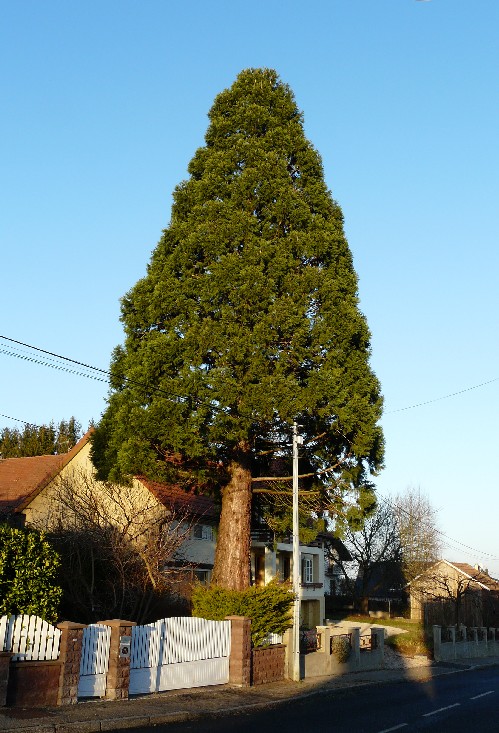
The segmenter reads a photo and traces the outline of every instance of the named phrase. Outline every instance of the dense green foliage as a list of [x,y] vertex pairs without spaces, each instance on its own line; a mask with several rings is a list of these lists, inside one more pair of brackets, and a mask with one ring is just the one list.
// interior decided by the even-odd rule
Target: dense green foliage
[[[198,149],[188,167],[190,177],[175,189],[170,223],[154,251],[145,275],[122,300],[122,319],[126,336],[125,345],[116,347],[112,360],[112,388],[107,408],[93,438],[93,458],[101,478],[120,480],[125,476],[140,473],[159,479],[198,475],[204,482],[213,466],[217,467],[216,483],[227,481],[220,469],[237,463],[249,468],[253,476],[266,475],[272,447],[289,459],[290,423],[297,417],[305,438],[300,465],[317,476],[317,484],[339,510],[338,516],[368,510],[373,504],[371,473],[382,467],[383,439],[379,422],[382,406],[379,384],[369,365],[370,336],[366,321],[358,307],[357,280],[343,228],[342,212],[325,185],[320,157],[305,136],[302,118],[291,91],[271,69],[251,69],[241,72],[232,87],[218,95],[211,110],[205,146]],[[347,510],[342,500],[345,492],[353,494],[353,507]]]
[[57,618],[57,611],[62,592],[57,582],[60,559],[43,535],[37,532],[18,529],[5,525],[0,525],[0,615],[9,614],[30,614],[37,615],[50,622],[55,622]]
[[69,451],[77,442],[81,436],[81,426],[73,416],[67,421],[61,421],[57,426],[52,422],[47,425],[39,426],[26,424],[22,430],[15,428],[4,428],[0,433],[0,458],[13,458],[46,455],[61,454]]
[[245,616],[251,619],[251,635],[253,647],[258,647],[265,643],[265,639],[269,633],[283,634],[285,630],[291,626],[291,610],[294,598],[288,585],[273,582],[263,587],[252,586],[243,591],[229,590],[213,586],[208,587],[199,585],[194,588],[192,596],[192,612],[194,616],[216,620],[221,620],[230,615]]
[[331,652],[336,658],[339,663],[345,663],[349,659],[351,652],[351,648],[349,639],[342,635],[333,636],[331,640]]

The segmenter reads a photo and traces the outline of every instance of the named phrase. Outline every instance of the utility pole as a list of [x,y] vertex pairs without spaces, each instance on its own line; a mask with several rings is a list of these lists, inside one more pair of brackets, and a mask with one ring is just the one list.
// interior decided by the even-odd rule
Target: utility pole
[[292,445],[293,451],[293,529],[293,591],[295,599],[293,610],[293,654],[292,677],[295,682],[300,680],[300,593],[301,572],[300,561],[299,528],[298,493],[298,446],[303,443],[303,438],[298,435],[298,426],[295,420],[293,424],[293,441]]

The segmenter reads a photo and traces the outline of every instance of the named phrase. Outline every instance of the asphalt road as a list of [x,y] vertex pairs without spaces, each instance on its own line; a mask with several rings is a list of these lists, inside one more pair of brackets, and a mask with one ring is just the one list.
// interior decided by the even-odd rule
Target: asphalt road
[[[228,714],[219,717],[154,727],[155,733],[226,733],[231,730],[240,733],[380,733],[419,731],[445,733],[499,733],[499,667],[443,675],[425,683],[401,682],[394,684],[353,688],[339,692],[327,692],[288,702],[263,710],[252,712]],[[151,729],[138,729],[135,733],[145,733]]]

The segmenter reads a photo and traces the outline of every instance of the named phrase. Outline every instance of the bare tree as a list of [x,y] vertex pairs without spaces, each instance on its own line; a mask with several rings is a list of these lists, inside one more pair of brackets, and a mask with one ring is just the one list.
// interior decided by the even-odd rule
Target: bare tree
[[365,522],[362,528],[357,530],[350,526],[346,527],[343,541],[352,558],[352,562],[346,562],[340,559],[335,559],[345,576],[347,587],[363,612],[368,612],[368,597],[381,588],[386,588],[400,583],[400,576],[401,548],[397,522],[392,508],[388,504],[384,503],[379,505],[375,511]]
[[398,494],[393,503],[393,510],[396,518],[400,539],[403,569],[407,582],[411,581],[441,557],[441,543],[438,522],[437,510],[432,506],[428,497],[418,488],[410,487],[402,494]]
[[155,605],[168,595],[176,592],[180,580],[188,566],[182,556],[182,545],[189,536],[193,520],[186,510],[178,507],[172,502],[160,503],[150,494],[136,484],[125,486],[97,481],[84,470],[61,477],[50,495],[48,512],[33,523],[50,531],[51,539],[63,557],[62,581],[65,593],[66,612],[76,614],[77,619],[88,622],[111,617],[124,617],[141,622],[148,621]]

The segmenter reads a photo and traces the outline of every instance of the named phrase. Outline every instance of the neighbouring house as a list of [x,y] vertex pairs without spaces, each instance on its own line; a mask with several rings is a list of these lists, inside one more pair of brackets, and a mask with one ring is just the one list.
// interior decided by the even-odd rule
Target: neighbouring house
[[[273,534],[270,530],[261,529],[252,531],[251,554],[251,571],[252,583],[258,586],[265,585],[276,578],[283,582],[292,582],[293,570],[293,564],[292,560],[293,550],[292,538],[286,538],[276,542]],[[307,545],[300,545],[301,579],[299,596],[300,600],[300,624],[309,628],[322,624],[325,617],[324,580],[324,548],[321,541]]]
[[491,577],[486,570],[477,565],[473,566],[466,563],[452,562],[442,559],[429,567],[409,584],[411,618],[422,621],[427,625],[437,624],[444,625],[462,624],[473,627],[491,626],[495,627],[499,625],[499,581]]
[[[164,510],[181,525],[183,533],[181,545],[168,565],[168,569],[174,567],[182,573],[182,582],[195,580],[209,582],[214,561],[219,508],[212,499],[175,485],[168,485],[136,476],[130,486],[118,486],[96,481],[90,454],[91,448],[89,431],[67,454],[0,459],[0,512],[15,523],[51,531],[73,525],[78,519],[78,512],[95,515],[104,514],[118,527],[132,527],[131,535],[138,539]],[[339,582],[338,570],[334,566],[334,555],[326,551],[333,545],[336,552],[345,553],[346,549],[341,542],[328,533],[320,533],[312,543],[300,546],[301,579],[300,596],[302,625],[309,627],[322,624],[325,618],[325,594],[331,587],[331,582]],[[251,557],[251,579],[255,585],[265,584],[276,578],[285,582],[292,578],[292,538],[286,537],[277,539],[269,530],[257,530],[252,534]]]
[[0,459],[0,513],[15,524],[29,526],[51,532],[60,527],[74,526],[81,512],[94,515],[97,521],[109,518],[118,527],[126,528],[130,536],[138,538],[158,521],[164,521],[164,515],[171,517],[172,525],[178,524],[183,543],[172,563],[184,568],[186,574],[208,582],[213,566],[215,547],[215,534],[219,511],[213,500],[177,486],[150,481],[142,477],[135,477],[130,486],[118,486],[98,481],[94,478],[94,470],[90,455],[90,431],[66,454],[16,458]]
[[320,535],[324,538],[326,550],[325,563],[325,596],[336,597],[347,595],[346,580],[342,564],[353,560],[352,556],[342,541],[337,537],[328,533]]

